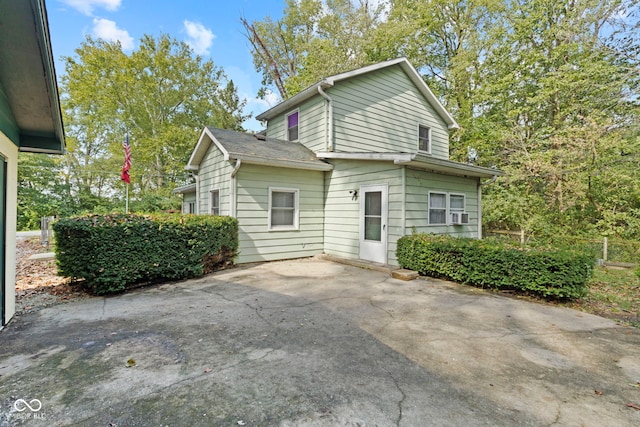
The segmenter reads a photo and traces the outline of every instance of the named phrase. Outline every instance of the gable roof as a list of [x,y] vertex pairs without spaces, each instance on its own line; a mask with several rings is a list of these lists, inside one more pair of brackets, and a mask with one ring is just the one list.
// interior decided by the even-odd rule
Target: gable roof
[[451,114],[447,111],[427,85],[421,76],[405,57],[403,57],[367,66],[351,71],[325,78],[286,100],[257,116],[256,120],[268,120],[276,116],[292,109],[297,105],[310,98],[319,94],[318,88],[326,89],[338,82],[386,68],[399,65],[416,87],[443,119],[450,129],[457,129],[459,126]]
[[0,130],[22,151],[53,153],[63,153],[65,147],[63,127],[46,11],[44,0],[23,0],[19,1],[0,1]]
[[244,163],[299,169],[324,171],[331,170],[333,166],[318,159],[314,153],[303,145],[297,142],[292,142],[260,136],[260,139],[253,135],[246,133],[209,127],[205,127],[191,156],[185,169],[190,170],[198,170],[211,144],[215,144],[224,156],[224,160],[239,160]]

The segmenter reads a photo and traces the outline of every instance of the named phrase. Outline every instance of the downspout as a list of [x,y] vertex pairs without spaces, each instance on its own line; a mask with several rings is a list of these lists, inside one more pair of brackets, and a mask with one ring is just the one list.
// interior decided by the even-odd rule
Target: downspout
[[333,102],[332,98],[328,96],[326,92],[323,90],[321,85],[318,85],[318,91],[320,95],[328,101],[328,109],[327,128],[327,132],[325,140],[325,147],[326,151],[333,152],[335,148],[334,140],[333,135]]
[[477,189],[477,200],[478,226],[477,235],[478,239],[483,239],[482,230],[482,186],[491,184],[495,182],[497,178],[497,175],[494,175],[489,181],[482,183],[479,179]]
[[231,173],[231,183],[230,206],[230,216],[236,217],[237,212],[236,199],[237,189],[237,185],[235,177],[241,165],[241,159],[236,159],[236,163]]

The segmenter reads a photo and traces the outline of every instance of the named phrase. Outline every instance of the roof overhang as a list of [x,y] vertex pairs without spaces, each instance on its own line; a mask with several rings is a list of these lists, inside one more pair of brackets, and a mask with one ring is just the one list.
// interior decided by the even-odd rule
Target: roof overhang
[[44,0],[24,0],[20,1],[0,1],[0,130],[22,151],[49,153],[63,153],[65,148],[64,132],[46,11]]
[[196,184],[194,183],[175,188],[173,191],[174,194],[182,194],[195,193],[196,191]]
[[504,172],[500,170],[496,169],[466,164],[443,159],[439,159],[424,155],[419,155],[408,153],[360,153],[338,152],[318,152],[317,157],[323,159],[338,159],[351,160],[374,161],[393,161],[394,164],[403,165],[414,168],[449,175],[483,178],[491,178],[495,176],[503,176]]
[[250,164],[297,169],[321,171],[328,171],[333,169],[333,166],[327,163],[319,162],[309,162],[297,161],[289,159],[276,159],[268,157],[264,157],[242,153],[236,153],[228,151],[217,139],[209,129],[205,128],[202,133],[190,158],[185,169],[191,171],[198,171],[201,163],[205,156],[211,144],[215,144],[223,155],[225,161],[236,160],[240,160],[244,164]]
[[290,110],[295,106],[312,97],[318,94],[318,88],[326,89],[332,86],[337,82],[395,65],[399,65],[418,89],[439,114],[450,129],[457,129],[459,126],[451,114],[447,111],[427,85],[422,77],[406,58],[398,58],[391,60],[382,62],[326,78],[305,89],[299,93],[257,116],[256,120],[268,120],[278,115]]

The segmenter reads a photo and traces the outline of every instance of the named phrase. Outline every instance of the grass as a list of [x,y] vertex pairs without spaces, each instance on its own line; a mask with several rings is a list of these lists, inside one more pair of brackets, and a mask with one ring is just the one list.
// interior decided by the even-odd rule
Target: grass
[[630,324],[636,327],[640,327],[640,279],[634,270],[624,269],[615,269],[608,267],[595,267],[594,275],[590,282],[590,289],[586,296],[578,300],[567,303],[569,307]]

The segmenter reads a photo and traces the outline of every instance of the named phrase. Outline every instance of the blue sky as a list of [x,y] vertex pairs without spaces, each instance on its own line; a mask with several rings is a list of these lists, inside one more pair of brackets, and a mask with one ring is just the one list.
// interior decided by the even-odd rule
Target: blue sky
[[[216,65],[222,67],[228,76],[237,86],[240,97],[248,100],[245,112],[257,115],[270,107],[269,103],[255,98],[260,86],[261,77],[255,70],[240,20],[243,16],[249,21],[265,19],[266,15],[276,19],[282,16],[285,5],[285,0],[91,0],[46,0],[53,52],[56,62],[56,71],[59,77],[65,72],[61,56],[72,56],[87,35],[112,41],[119,40],[127,53],[136,48],[143,33],[157,36],[161,33],[167,33],[190,44],[197,53],[213,60]],[[245,123],[245,128],[256,131],[262,129],[257,121],[251,120]],[[270,103],[276,103],[277,99],[271,99]]]

